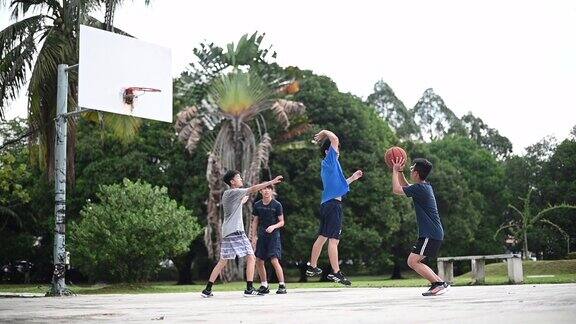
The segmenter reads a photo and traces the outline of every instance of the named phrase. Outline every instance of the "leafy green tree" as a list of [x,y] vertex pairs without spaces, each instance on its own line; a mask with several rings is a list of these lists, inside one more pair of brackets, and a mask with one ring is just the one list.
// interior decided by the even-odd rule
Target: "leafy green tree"
[[[24,185],[32,175],[23,158],[27,153],[27,148],[20,143],[16,142],[13,146],[7,146],[5,150],[0,151],[0,232],[9,222],[16,223],[21,226],[22,222],[20,217],[15,210],[15,207],[28,203],[31,199],[29,191]],[[25,127],[25,120],[19,119],[15,119],[10,121],[0,123],[0,138],[5,142],[15,138]]]
[[30,195],[27,190],[22,184],[31,174],[27,169],[26,164],[18,163],[15,156],[10,153],[0,153],[0,230],[4,229],[10,220],[21,225],[22,223],[19,215],[14,211],[14,207],[20,204],[24,204],[30,202]]
[[175,201],[169,198],[166,187],[153,187],[149,184],[125,179],[122,184],[102,186],[98,195],[98,202],[90,202],[82,209],[82,219],[71,226],[72,237],[70,250],[79,268],[94,280],[104,280],[130,282],[140,282],[149,280],[151,275],[158,270],[160,261],[177,255],[187,250],[191,241],[201,233],[201,229],[192,213],[183,207],[179,207]]
[[[576,138],[572,137],[564,140],[557,146],[549,159],[543,163],[541,171],[541,176],[536,180],[538,189],[535,202],[540,208],[544,208],[549,204],[555,205],[564,203],[572,205],[576,205],[576,177],[573,171],[576,166]],[[530,241],[536,243],[541,239],[545,239],[551,243],[541,242],[540,250],[547,249],[546,257],[563,257],[567,252],[575,250],[576,224],[574,220],[576,216],[576,210],[566,209],[568,210],[560,210],[553,214],[548,216],[550,220],[564,230],[571,240],[571,245],[564,249],[564,245],[558,243],[562,241],[557,239],[558,231],[549,231],[549,236],[538,234]]]

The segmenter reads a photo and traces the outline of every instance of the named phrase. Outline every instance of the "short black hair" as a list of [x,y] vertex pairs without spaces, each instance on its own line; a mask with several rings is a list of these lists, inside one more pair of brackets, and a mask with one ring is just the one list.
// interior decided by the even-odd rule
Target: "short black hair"
[[433,168],[433,166],[431,162],[426,159],[422,158],[417,158],[413,160],[414,171],[417,171],[421,180],[426,180]]
[[236,175],[240,174],[240,172],[236,170],[230,170],[228,171],[227,171],[223,178],[223,181],[229,186],[231,186],[231,181]]

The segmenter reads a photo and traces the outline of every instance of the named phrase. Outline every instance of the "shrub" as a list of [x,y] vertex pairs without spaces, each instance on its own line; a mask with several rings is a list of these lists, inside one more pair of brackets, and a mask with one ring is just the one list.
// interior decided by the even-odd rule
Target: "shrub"
[[188,250],[189,244],[201,233],[201,227],[190,211],[178,206],[176,202],[168,197],[166,188],[153,187],[149,184],[138,181],[134,182],[124,178],[123,184],[101,186],[98,195],[98,202],[88,202],[82,210],[80,222],[71,224],[71,263],[75,265],[93,280],[103,280],[113,282],[145,282],[160,269],[159,262]]

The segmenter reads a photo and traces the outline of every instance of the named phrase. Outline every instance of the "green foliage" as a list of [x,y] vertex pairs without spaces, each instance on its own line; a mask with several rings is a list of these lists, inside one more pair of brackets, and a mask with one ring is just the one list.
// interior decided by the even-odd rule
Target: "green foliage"
[[101,186],[97,203],[89,202],[81,211],[82,219],[71,226],[71,253],[75,264],[92,279],[129,282],[140,282],[149,280],[151,275],[158,270],[160,261],[187,251],[190,243],[201,231],[196,219],[191,212],[182,207],[178,207],[177,203],[169,198],[166,188],[155,187],[139,181],[135,182],[125,179],[122,184]]
[[216,78],[210,89],[210,97],[218,107],[227,113],[236,116],[245,112],[257,103],[267,99],[271,92],[267,85],[260,79],[258,75],[249,72],[245,73],[240,71],[235,72]]

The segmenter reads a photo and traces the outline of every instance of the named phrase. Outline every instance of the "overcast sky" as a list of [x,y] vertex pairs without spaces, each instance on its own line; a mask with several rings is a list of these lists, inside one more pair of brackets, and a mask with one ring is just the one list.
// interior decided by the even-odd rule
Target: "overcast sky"
[[[576,92],[576,0],[551,0],[413,1],[259,1],[255,0],[223,1],[155,0],[147,7],[140,1],[127,0],[115,15],[114,25],[141,39],[171,48],[173,57],[173,76],[178,76],[194,58],[191,50],[205,39],[221,45],[237,40],[242,34],[257,31],[266,32],[266,40],[278,53],[278,64],[293,65],[329,76],[336,82],[340,90],[365,98],[372,92],[374,83],[380,79],[387,82],[408,108],[413,107],[426,89],[431,87],[459,117],[470,111],[512,141],[515,153],[523,153],[523,148],[537,142],[548,134],[564,140],[576,122],[576,108],[572,97]],[[7,117],[26,116],[25,100],[19,99],[6,111]],[[0,30],[10,24],[7,9],[0,9]],[[96,18],[103,19],[103,13],[95,13]]]

